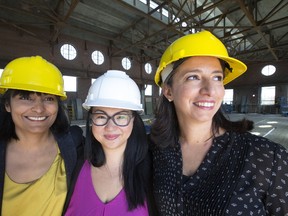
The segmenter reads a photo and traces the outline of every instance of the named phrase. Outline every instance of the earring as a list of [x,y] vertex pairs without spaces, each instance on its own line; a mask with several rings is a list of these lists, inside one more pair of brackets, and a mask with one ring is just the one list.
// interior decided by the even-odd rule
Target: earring
[[167,100],[170,102],[172,102],[172,100],[170,99]]

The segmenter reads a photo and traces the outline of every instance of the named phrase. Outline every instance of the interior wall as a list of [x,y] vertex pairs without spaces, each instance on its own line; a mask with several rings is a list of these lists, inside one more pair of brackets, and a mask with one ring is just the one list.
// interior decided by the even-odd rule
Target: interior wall
[[[275,113],[279,114],[279,109],[280,108],[275,105],[263,106],[261,106],[261,87],[264,86],[268,86],[266,85],[257,85],[259,86],[252,85],[249,85],[245,86],[238,86],[233,88],[234,90],[233,107],[235,112],[244,113]],[[276,88],[275,96],[276,100],[280,97],[284,99],[287,105],[288,91],[288,83],[286,84],[274,84]]]
[[[114,49],[90,42],[62,35],[58,38],[56,42],[52,44],[48,41],[49,37],[47,36],[47,41],[41,41],[36,36],[20,33],[14,30],[11,30],[0,28],[0,67],[4,68],[7,63],[17,57],[27,56],[40,55],[58,67],[63,75],[67,75],[88,78],[96,78],[108,70],[115,69],[124,71],[139,84],[144,84],[153,82],[153,74],[147,74],[144,69],[144,65],[139,60],[132,57],[127,53],[123,53],[119,56],[108,56]],[[60,52],[60,48],[65,43],[70,43],[77,49],[77,57],[71,61],[63,58]],[[103,54],[105,59],[103,65],[97,65],[92,61],[91,56],[92,52],[99,49]],[[126,56],[130,58],[132,62],[132,66],[130,70],[125,70],[122,66],[121,61],[124,56]],[[37,35],[49,35],[51,33],[34,30],[32,32],[37,32]],[[155,61],[149,61],[152,65],[153,69],[155,69]]]
[[[15,58],[24,56],[41,55],[49,61],[53,63],[59,68],[63,75],[78,76],[77,87],[77,92],[68,92],[68,99],[80,99],[84,101],[91,83],[91,78],[96,78],[108,70],[111,69],[125,70],[122,68],[121,61],[125,53],[121,53],[121,56],[110,56],[116,48],[107,47],[103,45],[68,37],[61,35],[55,43],[49,43],[50,32],[46,32],[34,30],[32,31],[38,35],[32,35],[28,33],[19,32],[14,29],[0,28],[0,67],[4,68],[8,62]],[[258,63],[248,64],[248,69],[245,74],[224,87],[234,89],[234,106],[233,108],[235,112],[261,112],[264,110],[260,107],[260,92],[261,86],[276,85],[276,97],[288,97],[288,78],[287,74],[288,62],[273,62],[273,65],[277,67],[277,72],[272,77],[263,77],[261,70],[265,63]],[[155,110],[157,101],[159,97],[159,89],[154,83],[154,76],[158,62],[155,60],[150,61],[152,68],[152,73],[148,75],[145,71],[144,66],[138,59],[132,57],[132,68],[125,72],[138,83],[140,90],[146,84],[153,84],[153,94],[149,106],[149,112]],[[65,60],[61,55],[60,48],[63,43],[70,43],[74,45],[77,50],[78,54],[75,60],[71,61]],[[105,58],[103,65],[95,65],[90,56],[94,50],[99,50],[104,54]],[[47,41],[38,39],[45,38],[46,34]],[[271,111],[276,112],[276,109],[270,109]]]

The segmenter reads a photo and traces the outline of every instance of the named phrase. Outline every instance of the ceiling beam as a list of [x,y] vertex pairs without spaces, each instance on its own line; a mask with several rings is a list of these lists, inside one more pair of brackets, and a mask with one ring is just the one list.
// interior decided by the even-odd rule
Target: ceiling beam
[[257,23],[254,18],[253,16],[247,8],[244,3],[243,0],[237,0],[242,10],[245,14],[248,19],[253,26],[255,31],[258,33],[261,38],[263,43],[265,44],[272,55],[275,59],[277,61],[279,60],[278,57],[272,48],[269,42],[265,37],[263,32],[261,31],[261,27],[257,25]]

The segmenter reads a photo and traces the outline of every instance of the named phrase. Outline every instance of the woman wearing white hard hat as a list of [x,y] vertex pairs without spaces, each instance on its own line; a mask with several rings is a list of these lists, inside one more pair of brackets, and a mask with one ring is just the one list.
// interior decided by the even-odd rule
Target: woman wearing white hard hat
[[95,216],[100,215],[129,215],[137,216],[154,215],[152,188],[150,176],[151,163],[149,159],[147,138],[144,124],[139,114],[143,111],[139,89],[135,82],[124,72],[120,71],[112,70],[105,73],[94,81],[89,90],[86,101],[83,103],[83,107],[88,111],[88,118],[85,149],[85,160],[77,179],[73,193],[67,210],[65,215],[91,215]]
[[153,151],[154,181],[154,191],[156,203],[161,215],[165,216],[172,215],[184,216],[253,215],[288,215],[288,153],[285,148],[262,137],[252,135],[248,131],[253,128],[253,123],[245,119],[238,122],[232,122],[225,118],[221,110],[221,106],[224,94],[224,85],[239,76],[247,70],[245,64],[234,58],[229,57],[226,49],[222,42],[207,30],[197,33],[184,36],[171,44],[164,53],[155,76],[155,83],[162,87],[162,95],[154,124],[151,129],[151,140],[155,147]]

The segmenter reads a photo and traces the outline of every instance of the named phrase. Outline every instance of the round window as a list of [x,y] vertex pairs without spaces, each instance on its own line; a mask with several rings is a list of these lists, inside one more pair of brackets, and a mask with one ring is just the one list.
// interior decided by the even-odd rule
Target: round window
[[77,54],[77,52],[73,45],[69,44],[66,44],[62,45],[60,50],[61,54],[64,58],[68,60],[72,60],[76,58]]
[[128,57],[124,57],[122,60],[122,65],[125,70],[129,70],[131,67],[131,61]]
[[270,76],[274,74],[276,70],[275,66],[271,65],[267,65],[263,67],[261,73],[266,76]]
[[146,63],[145,66],[145,71],[147,74],[151,74],[152,70],[152,67],[150,63]]
[[94,51],[91,55],[92,60],[96,65],[100,65],[103,64],[104,60],[104,56],[101,51],[95,50],[97,51]]

